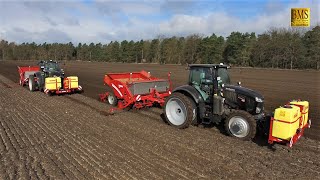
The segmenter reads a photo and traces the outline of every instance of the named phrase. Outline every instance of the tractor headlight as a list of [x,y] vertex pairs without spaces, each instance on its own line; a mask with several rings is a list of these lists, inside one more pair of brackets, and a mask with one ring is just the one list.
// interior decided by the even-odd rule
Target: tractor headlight
[[258,102],[263,102],[263,100],[261,98],[257,97],[255,97],[255,101]]

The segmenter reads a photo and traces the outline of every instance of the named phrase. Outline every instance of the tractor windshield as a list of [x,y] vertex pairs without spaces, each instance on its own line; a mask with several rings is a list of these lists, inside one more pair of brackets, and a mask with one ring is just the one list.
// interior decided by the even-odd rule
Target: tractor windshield
[[221,83],[224,84],[230,84],[230,80],[229,71],[228,73],[227,68],[219,68],[218,71],[218,75],[221,79]]
[[58,64],[54,62],[49,62],[46,64],[46,68],[50,70],[59,71],[60,71],[60,68]]

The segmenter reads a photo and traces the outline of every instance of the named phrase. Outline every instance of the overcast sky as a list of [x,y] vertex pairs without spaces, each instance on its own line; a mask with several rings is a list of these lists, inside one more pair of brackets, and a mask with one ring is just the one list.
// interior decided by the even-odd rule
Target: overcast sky
[[148,1],[128,0],[115,0],[105,1],[85,0],[81,1],[71,0],[47,0],[29,1],[7,0],[0,0],[0,39],[4,39],[20,43],[25,42],[34,42],[38,43],[49,42],[71,42],[76,43],[80,42],[84,43],[95,42],[107,43],[111,41],[150,39],[155,38],[160,35],[167,36],[185,36],[195,33],[202,35],[209,35],[213,33],[218,35],[227,36],[233,31],[261,33],[273,27],[290,27],[290,7],[311,7],[311,25],[313,26],[320,23],[320,0],[314,0],[210,0],[183,0],[175,1],[153,0]]

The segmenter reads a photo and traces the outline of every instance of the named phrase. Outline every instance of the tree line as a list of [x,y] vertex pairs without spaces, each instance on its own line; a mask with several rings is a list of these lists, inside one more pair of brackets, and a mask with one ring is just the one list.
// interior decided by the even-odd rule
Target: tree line
[[244,66],[274,68],[297,69],[320,69],[320,26],[317,26],[304,32],[294,29],[272,29],[262,34],[233,32],[226,38],[213,34],[210,36],[202,36],[195,34],[185,37],[166,37],[160,36],[151,40],[130,41],[124,40],[120,42],[116,41],[112,41],[107,44],[96,43],[84,44],[80,43],[76,45],[72,43],[45,43],[41,44],[31,43],[25,43],[19,44],[12,42],[1,40],[0,45],[0,60],[38,60],[43,59],[66,60],[100,61],[111,62],[136,63],[182,64],[201,63],[219,63],[221,62],[236,66]]

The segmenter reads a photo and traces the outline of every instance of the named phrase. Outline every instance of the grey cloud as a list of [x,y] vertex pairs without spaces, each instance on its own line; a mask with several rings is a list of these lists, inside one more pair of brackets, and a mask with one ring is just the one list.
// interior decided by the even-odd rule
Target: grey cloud
[[67,25],[74,26],[79,26],[80,25],[79,20],[75,18],[70,18],[68,17],[64,19],[64,23]]
[[32,34],[31,32],[27,32],[27,31],[23,29],[18,27],[15,27],[9,31],[6,32],[5,35],[4,34],[6,40],[10,41],[14,41],[18,43],[27,42],[32,42],[31,34]]
[[56,26],[59,24],[55,22],[55,21],[48,17],[44,17],[44,21],[48,22],[48,24],[50,24],[52,26]]
[[164,12],[171,11],[169,12],[174,13],[183,14],[189,12],[187,11],[192,11],[192,7],[194,6],[197,1],[191,0],[170,0],[172,1],[167,0],[166,1],[162,3],[161,7],[161,11],[166,11]]
[[64,32],[61,31],[56,29],[50,29],[44,32],[38,33],[39,37],[40,37],[39,40],[40,42],[42,39],[46,39],[46,42],[56,42],[58,38],[60,42],[69,42],[73,40],[69,35]]
[[122,23],[121,21],[126,18],[129,19],[134,16],[139,15],[146,15],[146,16],[155,14],[160,12],[160,4],[155,1],[149,1],[151,2],[146,1],[142,3],[141,1],[94,1],[94,6],[97,10],[100,15],[106,19],[109,19],[114,25],[118,25]]
[[14,27],[13,30],[14,32],[19,33],[23,33],[28,32],[24,29],[19,27]]
[[6,38],[10,41],[14,41],[18,43],[27,42],[34,42],[39,43],[48,42],[50,43],[57,42],[58,39],[59,41],[60,42],[64,42],[66,43],[72,41],[72,38],[70,37],[65,33],[56,29],[49,29],[45,31],[41,32],[31,32],[27,30],[21,28],[15,27],[10,31],[6,32]]
[[100,40],[101,38],[101,42],[106,42],[113,41],[121,39],[121,35],[119,34],[114,35],[109,33],[103,32],[102,33],[98,33],[97,36]]
[[57,2],[43,1],[26,1],[22,3],[24,4],[23,5],[27,8],[35,11],[41,11],[41,13],[45,13],[45,14],[55,10],[59,9],[59,6],[64,5],[62,4]]
[[111,15],[111,16],[121,13],[121,9],[120,7],[115,5],[115,4],[119,5],[121,3],[113,2],[95,2],[95,5],[100,12],[106,15]]
[[123,13],[119,7],[120,6],[116,6],[110,2],[95,2],[95,8],[97,9],[98,13],[102,15],[103,17],[107,17],[111,20],[113,24],[117,24],[116,25],[121,23],[120,21],[120,17],[121,13]]
[[160,5],[160,3],[156,1],[129,1],[95,1],[94,4],[97,9],[102,13],[105,15],[119,15],[142,14],[150,14],[154,13],[160,8],[156,7]]

